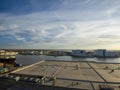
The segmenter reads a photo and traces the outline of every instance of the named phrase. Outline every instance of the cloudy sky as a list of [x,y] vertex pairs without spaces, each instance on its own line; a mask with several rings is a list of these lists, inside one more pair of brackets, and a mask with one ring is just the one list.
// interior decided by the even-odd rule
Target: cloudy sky
[[0,0],[0,48],[23,48],[27,49],[32,48],[39,49],[93,49],[101,48],[112,49],[120,49],[120,0]]

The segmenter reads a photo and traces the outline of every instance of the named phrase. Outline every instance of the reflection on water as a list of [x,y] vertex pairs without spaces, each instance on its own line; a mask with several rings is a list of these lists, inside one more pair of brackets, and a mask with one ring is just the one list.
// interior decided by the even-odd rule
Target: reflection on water
[[83,58],[68,56],[56,56],[58,57],[52,56],[38,55],[39,56],[35,55],[17,55],[16,63],[19,63],[27,65],[37,62],[43,59],[48,60],[58,60],[73,61],[88,61],[103,62],[118,63],[120,63],[120,58],[106,58],[108,59],[104,58],[99,59],[101,58]]

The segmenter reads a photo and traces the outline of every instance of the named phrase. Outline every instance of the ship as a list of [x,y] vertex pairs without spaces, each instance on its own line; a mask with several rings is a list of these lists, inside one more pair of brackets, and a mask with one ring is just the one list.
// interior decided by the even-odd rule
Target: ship
[[14,62],[16,59],[16,52],[10,51],[0,50],[0,62]]

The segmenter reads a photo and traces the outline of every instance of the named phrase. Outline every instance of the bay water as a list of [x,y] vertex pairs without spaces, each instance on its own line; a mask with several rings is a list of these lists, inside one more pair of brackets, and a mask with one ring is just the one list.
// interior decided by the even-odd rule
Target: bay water
[[57,56],[53,56],[39,55],[17,55],[16,59],[16,63],[20,63],[25,65],[29,65],[34,63],[39,62],[39,61],[44,59],[45,60],[57,60],[72,61],[91,61],[98,62],[113,63],[120,63],[120,58],[82,58],[78,57],[66,56],[59,56],[55,57]]

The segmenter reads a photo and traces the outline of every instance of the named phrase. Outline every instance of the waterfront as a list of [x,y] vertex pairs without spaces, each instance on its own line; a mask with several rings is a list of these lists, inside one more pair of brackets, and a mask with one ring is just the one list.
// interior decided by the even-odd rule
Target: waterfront
[[52,56],[38,55],[17,55],[16,59],[16,63],[19,63],[27,65],[32,64],[38,62],[43,59],[48,60],[58,60],[73,61],[93,61],[98,62],[113,63],[120,63],[120,58],[83,58],[68,56],[56,56],[58,57]]

